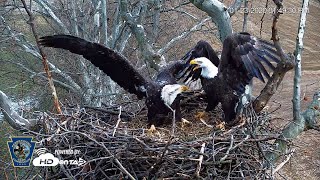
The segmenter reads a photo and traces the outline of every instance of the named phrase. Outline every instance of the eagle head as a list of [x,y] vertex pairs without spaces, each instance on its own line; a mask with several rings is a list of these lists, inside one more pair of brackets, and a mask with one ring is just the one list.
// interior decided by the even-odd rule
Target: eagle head
[[161,93],[161,97],[165,104],[171,106],[171,105],[176,98],[179,94],[188,90],[189,88],[187,86],[178,84],[168,84],[170,85],[165,85],[162,89]]
[[213,78],[217,75],[218,71],[218,67],[215,66],[210,60],[205,57],[199,57],[201,58],[196,58],[190,61],[191,66],[192,65],[196,65],[193,71],[200,68],[202,69],[201,72],[201,76],[205,78],[209,78],[209,79]]

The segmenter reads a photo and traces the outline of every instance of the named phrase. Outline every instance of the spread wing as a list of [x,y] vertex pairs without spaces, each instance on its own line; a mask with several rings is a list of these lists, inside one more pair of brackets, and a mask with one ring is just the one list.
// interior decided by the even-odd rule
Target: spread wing
[[[192,49],[181,59],[185,60],[188,65],[190,61],[196,58],[203,57],[205,57],[209,59],[214,65],[218,67],[220,60],[217,55],[216,53],[208,42],[201,40],[200,40],[193,49]],[[185,73],[186,74],[188,73],[187,77],[186,75],[185,81],[187,81],[191,76],[193,81],[199,79],[201,73],[201,69],[200,68],[194,71],[192,70],[195,66],[196,65],[191,65]]]
[[113,50],[97,43],[87,41],[83,39],[76,37],[68,35],[56,35],[52,36],[46,36],[40,38],[40,44],[47,47],[61,48],[62,49],[68,50],[73,53],[81,55],[101,70],[120,86],[129,92],[136,94],[140,98],[146,95],[146,85],[148,81],[141,75],[139,74],[126,58],[121,55]]
[[177,83],[176,81],[181,78],[190,65],[186,63],[182,60],[176,60],[178,61],[174,61],[167,65],[159,71],[159,72],[156,78],[156,82],[159,84],[172,84]]
[[270,76],[266,69],[264,65],[268,66],[272,70],[276,69],[275,68],[271,61],[278,63],[279,61],[279,57],[273,45],[267,41],[261,40],[253,36],[248,33],[242,32],[244,33],[235,33],[231,35],[226,38],[223,44],[223,48],[221,57],[221,61],[219,69],[224,77],[228,82],[238,82],[231,86],[237,86],[237,88],[244,88],[244,86],[250,82],[253,77],[257,78],[263,82],[265,82],[264,77],[268,78],[269,80]]

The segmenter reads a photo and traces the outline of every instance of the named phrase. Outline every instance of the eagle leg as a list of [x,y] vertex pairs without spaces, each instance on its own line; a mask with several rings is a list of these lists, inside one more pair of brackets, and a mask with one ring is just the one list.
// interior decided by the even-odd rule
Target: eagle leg
[[236,105],[236,104],[238,100],[237,98],[233,98],[229,99],[222,103],[222,109],[224,112],[224,121],[225,121],[227,125],[232,123],[235,119],[237,114],[235,109]]
[[175,114],[175,118],[177,121],[181,121],[181,124],[182,128],[186,126],[191,124],[192,123],[184,118],[182,118],[180,106],[180,103],[178,102],[176,103],[175,104],[175,110],[176,110]]

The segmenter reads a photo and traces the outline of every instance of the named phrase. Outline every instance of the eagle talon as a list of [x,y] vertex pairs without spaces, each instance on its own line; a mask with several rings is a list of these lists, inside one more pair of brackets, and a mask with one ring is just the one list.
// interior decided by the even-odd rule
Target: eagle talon
[[186,126],[193,124],[192,123],[184,118],[181,119],[181,124],[182,128]]
[[198,112],[195,116],[195,118],[199,120],[204,118],[206,116],[206,112],[204,111],[202,112]]
[[152,123],[151,127],[147,130],[147,133],[151,135],[152,134],[156,132],[157,132],[157,131],[154,125]]
[[217,129],[221,129],[219,130],[225,131],[225,124],[227,123],[223,122],[221,122],[215,126],[216,128]]

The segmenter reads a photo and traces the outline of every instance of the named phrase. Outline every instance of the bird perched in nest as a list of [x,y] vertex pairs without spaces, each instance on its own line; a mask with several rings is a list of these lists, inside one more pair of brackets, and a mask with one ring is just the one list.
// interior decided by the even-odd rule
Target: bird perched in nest
[[204,112],[198,114],[197,117],[202,118],[206,112],[213,110],[218,104],[220,102],[222,106],[222,110],[224,111],[224,120],[226,123],[230,123],[236,118],[236,110],[239,102],[239,98],[245,91],[246,87],[254,77],[258,78],[260,81],[265,82],[264,77],[268,79],[271,77],[262,63],[266,64],[273,71],[275,68],[270,61],[279,62],[279,57],[274,49],[274,45],[266,41],[259,39],[245,32],[240,33],[235,33],[228,36],[224,41],[220,62],[216,60],[217,56],[215,55],[208,56],[208,54],[203,52],[209,51],[207,46],[199,46],[190,51],[189,56],[187,56],[187,62],[194,66],[187,77],[193,76],[194,80],[200,77],[195,76],[195,73],[201,69],[200,76],[202,87],[206,94],[207,98],[208,104]]
[[175,120],[186,122],[181,116],[180,105],[180,99],[179,94],[186,91],[188,87],[184,85],[177,84],[175,77],[179,75],[188,65],[183,61],[177,61],[163,68],[158,74],[155,81],[146,78],[137,71],[130,63],[127,59],[115,51],[100,44],[92,42],[90,42],[80,38],[68,35],[55,35],[51,36],[40,37],[40,44],[47,47],[60,48],[68,50],[73,53],[81,55],[101,70],[120,86],[130,93],[136,94],[139,99],[146,97],[145,102],[148,110],[147,119],[152,128],[156,125],[164,123],[163,118],[168,115],[168,113],[174,110],[175,112]]

